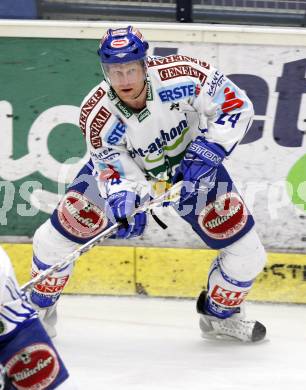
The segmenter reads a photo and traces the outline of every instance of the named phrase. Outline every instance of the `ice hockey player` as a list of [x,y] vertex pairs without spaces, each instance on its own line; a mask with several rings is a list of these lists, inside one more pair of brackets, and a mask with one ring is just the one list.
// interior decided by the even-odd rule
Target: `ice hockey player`
[[[262,270],[266,260],[265,251],[254,228],[254,220],[223,164],[223,160],[229,158],[251,125],[254,112],[251,102],[243,91],[232,82],[221,72],[203,60],[181,55],[151,58],[147,56],[148,44],[139,30],[129,26],[127,28],[109,29],[101,40],[98,52],[104,77],[103,81],[88,93],[81,106],[80,125],[90,151],[91,159],[78,174],[49,220],[36,231],[34,239],[33,275],[59,261],[81,244],[88,241],[115,221],[123,222],[116,235],[117,238],[132,238],[143,234],[147,221],[147,213],[141,212],[129,217],[136,207],[150,196],[154,196],[153,187],[160,182],[171,184],[182,180],[181,199],[174,207],[179,217],[183,218],[209,247],[220,250],[218,257],[213,261],[208,277],[207,291],[201,293],[196,306],[200,315],[200,326],[204,335],[217,335],[234,337],[244,341],[258,341],[265,337],[266,329],[260,322],[243,320],[242,306],[255,278]],[[36,285],[31,294],[32,301],[46,312],[45,322],[50,324],[55,316],[55,305],[71,273],[71,266],[53,275],[47,283]],[[52,326],[49,332],[55,334]]]
[[58,353],[38,318],[37,312],[33,309],[26,297],[19,287],[9,258],[0,246],[0,390],[27,389],[49,389],[76,390],[68,373]]

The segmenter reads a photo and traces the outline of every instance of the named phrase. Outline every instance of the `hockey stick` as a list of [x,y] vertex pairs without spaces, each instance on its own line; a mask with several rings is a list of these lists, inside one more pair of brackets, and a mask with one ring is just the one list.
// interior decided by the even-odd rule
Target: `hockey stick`
[[[43,271],[38,274],[28,282],[21,287],[21,291],[25,292],[30,289],[35,285],[41,282],[47,278],[53,273],[72,264],[82,255],[87,252],[92,248],[105,239],[111,236],[121,225],[120,223],[116,223],[107,229],[103,231],[95,237],[89,241],[78,248],[70,254],[62,261],[55,264],[47,269]],[[148,202],[145,203],[141,206],[136,208],[134,212],[131,216],[133,216],[137,213],[142,212],[147,212],[151,210],[155,207],[159,206],[166,202],[173,203],[178,201],[180,196],[180,192],[182,187],[182,181],[175,184],[167,191]]]

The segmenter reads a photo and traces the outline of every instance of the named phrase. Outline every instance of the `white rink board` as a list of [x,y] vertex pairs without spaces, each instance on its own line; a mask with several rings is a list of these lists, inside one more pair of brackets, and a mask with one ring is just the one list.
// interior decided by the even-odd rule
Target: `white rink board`
[[[242,190],[242,194],[256,220],[258,233],[267,249],[279,251],[291,251],[306,252],[306,235],[305,231],[306,209],[294,207],[286,190],[286,178],[291,168],[301,157],[306,155],[305,133],[306,129],[306,33],[304,29],[279,28],[236,26],[135,23],[150,41],[150,54],[156,53],[156,49],[167,48],[172,52],[200,58],[214,65],[229,76],[235,75],[234,80],[241,87],[239,81],[248,78],[252,91],[257,93],[257,105],[262,106],[256,119],[262,121],[262,137],[251,143],[239,145],[226,164],[236,184]],[[98,39],[107,28],[111,27],[109,23],[91,22],[17,21],[0,21],[0,36],[84,39]],[[205,246],[201,240],[195,236],[187,224],[170,211],[164,210],[162,216],[170,227],[164,232],[153,222],[143,238],[131,241],[111,241],[109,245],[118,245],[166,247],[185,247],[200,248]],[[34,194],[30,202],[41,210],[50,213],[58,200],[57,194],[44,192]],[[55,181],[60,175],[59,162],[53,167],[45,160],[40,162],[45,175]],[[72,123],[77,122],[78,107],[66,105]],[[4,179],[11,180],[10,174],[16,177],[16,166],[6,166]],[[285,126],[288,137],[281,136],[281,142],[277,140],[280,126]],[[44,129],[53,128],[52,117],[42,124]],[[12,130],[8,127],[5,131],[8,135],[3,142],[9,142]],[[79,170],[81,164],[71,164],[74,174]],[[306,208],[306,181],[302,196]],[[114,27],[122,27],[123,23],[113,23]],[[264,84],[266,91],[261,90]],[[26,170],[29,164],[24,164]]]

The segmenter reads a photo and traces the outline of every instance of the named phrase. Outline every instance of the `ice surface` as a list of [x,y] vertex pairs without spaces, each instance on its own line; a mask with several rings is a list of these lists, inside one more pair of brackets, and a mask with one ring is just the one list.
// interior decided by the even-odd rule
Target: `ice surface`
[[256,344],[246,344],[232,341],[204,340],[200,336],[194,300],[159,299],[144,297],[79,297],[66,295],[60,299],[59,311],[58,335],[55,342],[79,388],[89,390],[247,390],[306,390],[306,307],[295,305],[262,304],[248,303],[247,308],[248,317],[259,320],[265,324],[268,330],[267,341]]

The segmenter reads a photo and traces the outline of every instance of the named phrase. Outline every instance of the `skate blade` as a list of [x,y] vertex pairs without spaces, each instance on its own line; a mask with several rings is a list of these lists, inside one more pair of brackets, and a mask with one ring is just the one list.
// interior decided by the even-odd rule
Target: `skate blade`
[[214,341],[214,340],[221,341],[240,342],[240,343],[243,342],[242,340],[232,336],[220,334],[218,333],[211,332],[207,333],[201,333],[201,338],[205,340]]
[[248,345],[250,344],[255,345],[259,345],[266,342],[270,342],[268,338],[265,338],[256,342],[251,340],[243,340],[239,338],[233,336],[216,333],[212,332],[206,333],[201,332],[201,338],[206,341],[210,341],[227,342],[231,344],[237,344]]

